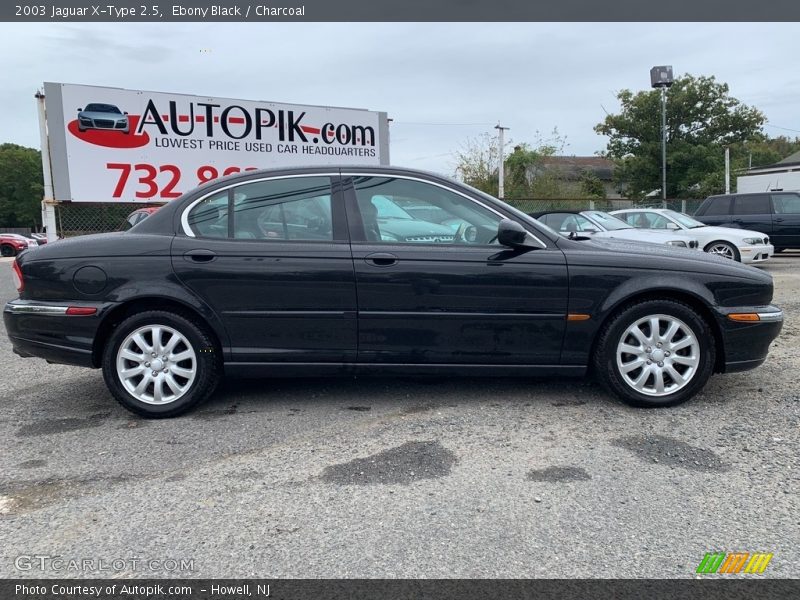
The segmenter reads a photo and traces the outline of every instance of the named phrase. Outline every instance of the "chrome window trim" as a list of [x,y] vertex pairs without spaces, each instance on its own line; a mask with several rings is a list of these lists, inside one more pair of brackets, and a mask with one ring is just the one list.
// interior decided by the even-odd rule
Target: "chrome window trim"
[[[184,233],[189,237],[195,238],[197,237],[191,229],[188,220],[188,214],[194,206],[213,195],[233,188],[260,182],[264,181],[304,177],[338,177],[340,173],[305,173],[303,174],[272,176],[267,176],[262,178],[250,179],[227,185],[216,189],[206,194],[191,202],[183,211],[181,215],[181,225]],[[228,238],[219,238],[222,239],[230,239]]]
[[[370,177],[378,177],[394,179],[403,179],[421,182],[436,186],[461,196],[483,207],[503,219],[509,218],[490,206],[464,193],[444,184],[419,177],[400,174],[373,173],[344,170],[340,172],[330,173],[326,172],[318,173],[308,173],[288,175],[268,176],[236,182],[216,189],[191,202],[183,211],[181,215],[181,225],[184,233],[189,237],[195,238],[197,237],[191,229],[188,222],[188,215],[193,207],[210,196],[232,188],[255,183],[272,180],[306,177],[351,177],[355,176]],[[549,247],[538,236],[528,231],[529,235],[543,248]]]

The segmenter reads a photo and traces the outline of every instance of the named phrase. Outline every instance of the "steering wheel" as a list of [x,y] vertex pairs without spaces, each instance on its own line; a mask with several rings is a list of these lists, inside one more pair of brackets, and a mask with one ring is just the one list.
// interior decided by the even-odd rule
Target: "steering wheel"
[[477,240],[477,228],[469,223],[463,222],[458,228],[454,236],[454,243],[475,243]]

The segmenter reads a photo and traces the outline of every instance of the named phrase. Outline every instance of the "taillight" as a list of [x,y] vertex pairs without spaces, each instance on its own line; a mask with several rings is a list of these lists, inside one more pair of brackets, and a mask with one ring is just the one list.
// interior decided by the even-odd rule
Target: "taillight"
[[24,289],[24,280],[22,272],[16,259],[12,264],[12,270],[15,287],[20,295]]

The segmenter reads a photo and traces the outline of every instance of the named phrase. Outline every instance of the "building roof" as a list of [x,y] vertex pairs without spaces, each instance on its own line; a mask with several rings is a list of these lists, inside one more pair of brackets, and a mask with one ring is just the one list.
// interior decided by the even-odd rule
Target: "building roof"
[[753,167],[747,170],[747,174],[771,173],[775,172],[796,171],[800,165],[800,150],[786,157],[780,161],[771,165],[757,167]]
[[774,165],[771,166],[778,166],[793,165],[800,164],[800,151],[794,153],[783,159]]

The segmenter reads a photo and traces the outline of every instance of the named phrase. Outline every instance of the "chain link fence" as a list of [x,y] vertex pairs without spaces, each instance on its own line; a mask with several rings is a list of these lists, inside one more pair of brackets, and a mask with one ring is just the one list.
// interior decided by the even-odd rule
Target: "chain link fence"
[[58,236],[63,238],[95,233],[99,233],[124,230],[127,216],[135,210],[151,206],[161,206],[161,204],[121,203],[116,204],[108,203],[80,203],[62,202],[55,205],[56,224]]

